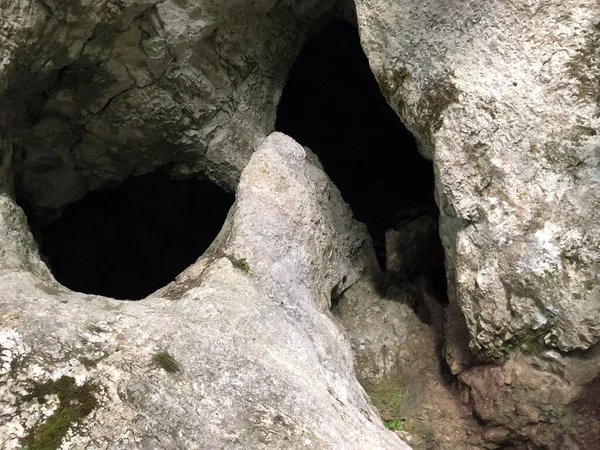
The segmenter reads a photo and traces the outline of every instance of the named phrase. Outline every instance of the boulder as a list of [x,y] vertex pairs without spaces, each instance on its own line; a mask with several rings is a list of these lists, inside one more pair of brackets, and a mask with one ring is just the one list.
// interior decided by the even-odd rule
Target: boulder
[[589,397],[595,393],[599,373],[596,354],[600,331],[600,201],[598,76],[599,5],[592,0],[507,3],[499,1],[488,2],[356,0],[361,42],[385,97],[419,141],[421,154],[433,161],[436,179],[436,201],[440,210],[440,233],[444,247],[450,305],[445,309],[443,352],[450,369],[458,378],[483,428],[485,444],[491,448],[507,446],[515,448],[581,449],[598,447],[598,404]]
[[73,292],[55,283],[38,256],[23,213],[4,193],[2,197],[0,295],[0,447],[5,449],[44,448],[216,448],[410,449],[393,433],[385,429],[354,375],[350,345],[329,311],[331,290],[336,286],[342,291],[356,281],[368,262],[370,240],[364,226],[354,221],[338,190],[300,145],[281,133],[274,133],[261,145],[241,175],[236,202],[219,237],[205,254],[172,283],[146,299],[133,303]]

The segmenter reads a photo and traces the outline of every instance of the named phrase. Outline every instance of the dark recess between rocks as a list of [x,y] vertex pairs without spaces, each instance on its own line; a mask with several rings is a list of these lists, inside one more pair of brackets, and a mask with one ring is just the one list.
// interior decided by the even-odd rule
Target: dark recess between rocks
[[202,254],[220,231],[234,197],[209,181],[187,180],[175,181],[157,172],[131,178],[116,189],[89,193],[80,200],[66,208],[58,219],[38,230],[41,252],[48,260],[52,271],[57,280],[72,290],[122,299],[138,300],[145,297],[171,281]]
[[[276,129],[291,136],[301,144],[309,147],[319,158],[328,174],[352,208],[356,219],[366,224],[374,241],[380,264],[385,268],[385,232],[389,229],[401,229],[408,222],[428,214],[434,218],[435,236],[426,246],[422,256],[427,260],[424,268],[442,290],[446,287],[443,265],[443,252],[435,223],[439,214],[433,198],[434,180],[432,163],[419,156],[415,139],[383,97],[362,48],[356,29],[344,23],[335,23],[307,43],[294,64],[279,106]],[[417,267],[413,267],[415,273],[421,270]]]

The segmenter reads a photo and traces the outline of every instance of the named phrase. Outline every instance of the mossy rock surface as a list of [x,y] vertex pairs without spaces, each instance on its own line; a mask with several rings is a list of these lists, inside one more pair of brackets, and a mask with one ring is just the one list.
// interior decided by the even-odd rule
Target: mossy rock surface
[[249,273],[250,271],[250,266],[246,259],[244,258],[235,258],[231,257],[229,258],[233,266],[237,269],[245,273]]
[[517,350],[529,353],[541,353],[546,347],[544,340],[544,336],[549,332],[547,328],[537,330],[533,330],[521,333],[505,342],[500,346],[495,345],[493,344],[482,346],[483,355],[486,360],[494,361],[503,359],[507,357],[512,353]]
[[[429,82],[424,88],[421,97],[417,103],[416,108],[419,117],[417,131],[420,136],[425,139],[431,140],[431,135],[440,129],[443,123],[443,112],[451,105],[459,102],[459,96],[460,92],[452,80],[455,74],[452,71]],[[396,106],[396,111],[401,114],[404,108],[405,103],[402,97],[394,99],[392,98],[411,76],[410,71],[405,67],[390,69],[385,68],[378,72],[376,76],[382,94],[389,103]]]
[[577,97],[581,98],[589,98],[597,104],[596,116],[600,116],[600,69],[597,62],[600,61],[600,21],[593,28],[586,38],[585,44],[576,51],[575,55],[571,58],[567,64],[568,73],[578,81]]
[[388,70],[384,69],[377,73],[376,77],[382,94],[388,102],[391,101],[392,96],[404,83],[410,76],[409,70],[405,67],[399,67],[401,68]]
[[152,355],[152,363],[157,367],[162,369],[168,373],[173,374],[180,372],[181,368],[173,356],[167,351],[162,350]]
[[434,81],[429,84],[424,91],[417,105],[417,112],[419,116],[419,124],[417,132],[421,137],[431,143],[432,139],[432,135],[440,129],[443,123],[443,113],[452,104],[459,103],[459,96],[460,92],[452,80],[453,74],[450,73],[445,76]]
[[400,383],[389,383],[383,382],[376,384],[366,384],[364,387],[371,399],[373,405],[378,411],[385,424],[399,423],[405,421],[403,403],[406,393],[406,387]]
[[54,450],[60,448],[61,444],[69,429],[78,425],[99,405],[94,393],[96,388],[88,382],[78,386],[74,378],[68,376],[64,376],[54,381],[49,381],[42,383],[33,383],[28,393],[23,398],[24,402],[36,401],[41,405],[45,404],[50,396],[58,397],[59,404],[55,411],[44,421],[38,423],[31,428],[21,442],[23,449],[32,450]]

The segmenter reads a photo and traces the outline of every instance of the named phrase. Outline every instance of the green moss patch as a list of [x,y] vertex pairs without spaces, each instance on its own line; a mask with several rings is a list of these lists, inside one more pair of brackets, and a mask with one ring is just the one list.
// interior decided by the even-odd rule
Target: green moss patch
[[385,421],[384,424],[388,429],[393,430],[404,431],[405,429],[405,419],[391,419],[393,420]]
[[589,291],[593,290],[595,286],[595,282],[592,280],[587,280],[585,281],[584,281],[583,285],[586,290]]
[[439,130],[443,123],[443,112],[451,105],[459,102],[459,91],[451,80],[452,74],[448,74],[447,78],[441,78],[431,83],[423,93],[417,105],[417,110],[420,117],[419,129],[418,131],[422,138],[427,139],[431,142],[432,134]]
[[166,351],[162,350],[152,355],[152,363],[157,367],[161,368],[167,372],[172,374],[180,372],[181,370],[179,365],[172,355]]
[[40,404],[46,403],[48,396],[57,395],[59,402],[59,406],[44,422],[36,424],[21,441],[24,450],[54,450],[59,448],[69,429],[79,424],[99,405],[94,393],[95,387],[88,383],[79,386],[73,377],[63,376],[57,380],[33,384],[28,394],[23,397],[24,402],[35,400]]
[[491,345],[483,347],[483,356],[488,360],[496,360],[504,358],[517,349],[530,353],[538,353],[544,350],[545,346],[543,338],[547,333],[548,329],[544,328],[538,330],[534,330],[522,333],[512,338],[505,342],[500,346],[495,346]]
[[364,387],[370,398],[373,406],[377,409],[386,427],[391,430],[396,430],[403,431],[406,427],[406,414],[404,402],[406,394],[406,389],[402,384],[396,383],[387,383],[384,382],[375,384],[365,384]]
[[234,257],[229,257],[229,259],[234,267],[239,270],[245,273],[249,273],[250,269],[250,265],[249,264],[245,258],[240,259],[232,258]]
[[567,64],[568,73],[579,82],[578,90],[577,94],[579,98],[588,98],[595,102],[597,106],[597,111],[596,116],[600,115],[600,70],[598,66],[598,61],[600,61],[600,22],[594,26],[592,31],[588,36],[584,45],[576,51],[575,55],[571,58]]

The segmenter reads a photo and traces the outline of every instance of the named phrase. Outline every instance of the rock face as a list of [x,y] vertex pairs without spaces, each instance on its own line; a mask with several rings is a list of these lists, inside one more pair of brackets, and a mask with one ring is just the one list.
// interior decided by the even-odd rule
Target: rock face
[[299,448],[409,449],[394,433],[385,430],[354,377],[350,347],[329,313],[329,294],[336,284],[341,290],[353,283],[366,265],[365,250],[371,244],[363,226],[352,220],[351,212],[325,174],[308,160],[303,148],[285,135],[274,134],[259,148],[242,174],[235,203],[223,230],[209,251],[170,285],[148,299],[137,302],[121,302],[107,298],[74,293],[56,285],[36,258],[33,244],[21,211],[3,195],[1,246],[3,250],[0,300],[1,396],[0,446],[5,449],[38,448],[44,442],[58,442],[78,448]]
[[[450,302],[445,314],[445,358],[454,373],[458,374],[485,429],[487,446],[511,445],[524,448],[595,448],[598,444],[598,405],[584,399],[587,392],[595,392],[598,374],[597,345],[600,335],[600,208],[598,65],[600,9],[593,0],[526,2],[461,2],[356,0],[361,42],[385,96],[419,140],[422,154],[433,160],[436,177],[436,198],[440,211],[440,232],[445,249]],[[477,362],[496,360],[499,365],[486,365],[469,370]]]
[[462,402],[458,390],[443,378],[438,355],[440,343],[438,329],[441,324],[437,317],[433,317],[432,326],[422,322],[410,306],[425,300],[433,311],[440,310],[442,306],[436,306],[439,296],[425,278],[413,283],[406,282],[383,295],[376,288],[372,280],[365,277],[345,292],[334,312],[348,335],[354,353],[357,378],[365,388],[386,423],[400,422],[405,431],[407,440],[415,449],[460,450],[478,450],[484,444],[479,428],[470,408]]
[[524,448],[561,449],[575,449],[579,450],[597,448],[600,444],[600,427],[598,397],[598,373],[600,369],[600,357],[597,345],[585,354],[576,353],[565,356],[553,351],[547,351],[537,355],[518,354],[502,365],[476,368],[461,374],[460,379],[465,384],[473,410],[485,425],[483,436],[488,445],[501,445],[511,442],[517,449],[519,444]]
[[[364,49],[387,99],[420,140],[423,153],[433,160],[436,173],[436,195],[441,214],[441,234],[446,250],[452,301],[458,303],[465,317],[473,349],[488,357],[498,356],[533,332],[547,345],[566,351],[591,348],[600,338],[600,243],[599,208],[600,204],[598,72],[598,3],[592,0],[529,2],[521,4],[463,2],[356,0],[359,26]],[[465,367],[457,360],[453,367],[456,372]]]
[[2,28],[0,34],[0,111],[4,112],[2,119],[13,142],[13,161],[18,195],[29,203],[40,216],[45,217],[83,196],[87,191],[117,184],[133,174],[141,174],[166,166],[173,176],[207,176],[229,190],[234,190],[241,171],[258,144],[272,131],[277,103],[289,68],[307,33],[336,8],[335,1],[290,3],[270,0],[253,1],[157,1],[153,0],[50,2],[1,0]]
[[[448,284],[449,305],[415,299],[416,286],[406,284],[389,299],[361,280],[337,305],[340,327],[329,312],[331,300],[355,284],[371,262],[372,248],[365,228],[358,224],[312,153],[281,134],[272,133],[279,96],[293,60],[306,38],[349,8],[344,1],[140,0],[54,1],[0,0],[0,447],[5,448],[152,448],[284,448],[401,449],[409,447],[382,426],[353,373],[352,349],[360,381],[380,386],[399,381],[423,392],[406,403],[428,436],[415,436],[415,446],[433,444],[440,448],[590,449],[600,447],[600,407],[597,402],[600,361],[600,135],[600,11],[596,0],[468,1],[356,0],[357,23],[364,49],[384,96],[417,138],[421,154],[433,161]],[[72,292],[57,283],[41,259],[18,198],[33,222],[46,223],[87,192],[118,185],[131,176],[158,170],[174,178],[208,178],[238,196],[225,224],[211,248],[175,281],[137,304]],[[397,277],[419,265],[437,226],[411,219],[388,236],[389,266]],[[461,392],[446,388],[433,358],[418,353],[441,352]],[[426,305],[433,313],[432,329],[417,321],[407,305]],[[467,404],[482,427],[471,435],[472,419],[464,411]],[[465,429],[445,432],[453,414]],[[421,380],[408,366],[412,362],[429,374]]]

